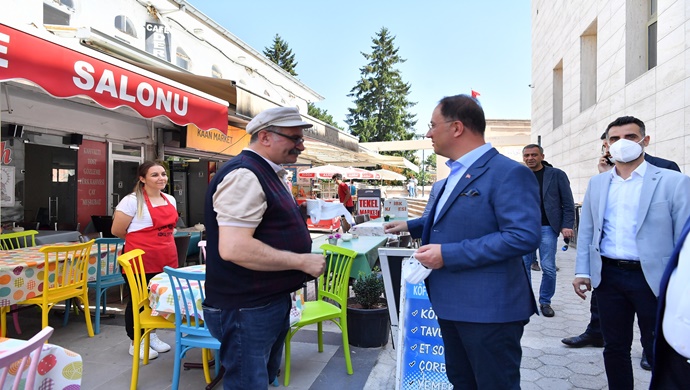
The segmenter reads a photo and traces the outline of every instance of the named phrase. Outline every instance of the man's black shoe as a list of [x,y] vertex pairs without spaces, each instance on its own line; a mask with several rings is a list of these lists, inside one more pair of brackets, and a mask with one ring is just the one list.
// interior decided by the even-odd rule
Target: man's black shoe
[[546,304],[542,304],[544,305],[540,305],[540,309],[542,313],[545,317],[553,317],[555,314],[554,310],[552,309],[550,305]]
[[651,371],[652,370],[652,366],[650,365],[648,361],[645,353],[643,351],[642,357],[640,363],[640,367],[645,370],[647,371]]
[[571,347],[578,348],[589,346],[598,347],[600,348],[604,346],[604,340],[601,338],[597,338],[590,335],[586,333],[580,334],[582,335],[571,337],[565,338],[561,340],[563,343]]

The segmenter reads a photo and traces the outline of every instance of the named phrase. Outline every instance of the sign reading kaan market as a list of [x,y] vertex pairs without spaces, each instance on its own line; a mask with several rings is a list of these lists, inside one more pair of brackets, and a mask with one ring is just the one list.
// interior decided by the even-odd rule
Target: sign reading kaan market
[[186,147],[196,149],[207,152],[211,152],[230,156],[234,156],[240,153],[249,143],[250,137],[244,129],[232,126],[227,126],[227,135],[217,130],[204,131],[190,124],[187,128]]

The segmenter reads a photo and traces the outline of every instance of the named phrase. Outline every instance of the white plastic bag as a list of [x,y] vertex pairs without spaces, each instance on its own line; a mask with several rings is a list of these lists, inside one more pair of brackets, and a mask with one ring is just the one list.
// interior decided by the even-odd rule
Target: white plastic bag
[[409,283],[413,284],[417,284],[423,281],[428,277],[432,270],[428,268],[423,265],[415,258],[413,253],[408,259],[404,260],[402,268],[402,275],[405,280]]

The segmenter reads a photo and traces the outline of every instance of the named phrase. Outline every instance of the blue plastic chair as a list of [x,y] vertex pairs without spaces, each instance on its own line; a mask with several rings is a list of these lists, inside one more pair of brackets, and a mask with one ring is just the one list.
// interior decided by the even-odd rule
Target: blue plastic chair
[[[124,244],[124,240],[117,238],[98,238],[94,241],[98,249],[98,259],[96,267],[96,281],[92,282],[88,282],[88,287],[94,289],[96,294],[95,315],[95,333],[100,334],[101,303],[102,305],[102,313],[106,315],[107,293],[108,288],[115,286],[120,286],[125,284],[125,280],[122,275],[120,267],[117,261],[117,256],[122,252]],[[67,318],[69,310],[66,310],[65,317]]]
[[[178,389],[183,356],[192,348],[201,348],[207,350],[220,350],[220,342],[213,337],[203,321],[199,320],[203,313],[201,305],[205,298],[203,283],[205,279],[205,273],[189,272],[165,266],[164,271],[170,277],[171,287],[179,293],[173,294],[175,309],[175,329],[176,333],[174,367],[172,390]],[[210,384],[210,375],[208,365],[208,351],[202,351],[204,371],[206,382]],[[220,362],[216,361],[215,372],[218,377],[220,370]],[[182,307],[186,308],[183,313]]]

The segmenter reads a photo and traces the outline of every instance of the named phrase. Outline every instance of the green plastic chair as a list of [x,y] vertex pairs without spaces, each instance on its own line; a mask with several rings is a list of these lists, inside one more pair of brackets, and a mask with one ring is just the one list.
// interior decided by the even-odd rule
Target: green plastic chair
[[35,230],[27,230],[25,231],[0,234],[0,248],[3,250],[11,250],[35,246],[35,237],[39,232]]
[[336,324],[341,330],[347,373],[352,376],[353,372],[350,354],[347,327],[347,301],[349,293],[349,280],[352,264],[358,252],[348,249],[324,243],[321,247],[327,260],[326,270],[318,279],[318,292],[316,301],[308,301],[304,303],[301,319],[289,331],[285,340],[285,373],[284,386],[289,386],[291,361],[290,354],[292,337],[304,326],[317,323],[318,337],[318,351],[323,353],[323,321],[329,320]]

